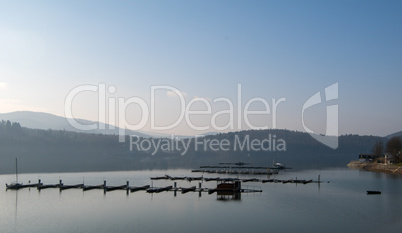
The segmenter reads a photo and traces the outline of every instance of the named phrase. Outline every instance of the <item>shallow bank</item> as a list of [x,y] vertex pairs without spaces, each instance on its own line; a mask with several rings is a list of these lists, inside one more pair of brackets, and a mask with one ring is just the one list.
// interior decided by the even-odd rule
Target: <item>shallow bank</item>
[[402,167],[398,166],[381,164],[377,163],[366,162],[356,161],[351,161],[347,166],[351,168],[355,168],[370,171],[379,172],[383,172],[397,174],[402,174]]

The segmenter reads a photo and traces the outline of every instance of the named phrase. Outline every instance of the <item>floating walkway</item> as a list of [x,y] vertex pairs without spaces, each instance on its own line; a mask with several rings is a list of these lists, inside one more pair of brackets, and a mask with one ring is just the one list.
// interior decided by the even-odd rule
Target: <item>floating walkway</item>
[[201,169],[209,168],[230,169],[271,169],[278,170],[289,169],[293,169],[290,167],[277,167],[257,166],[200,166]]
[[278,170],[276,169],[271,171],[266,168],[264,168],[268,170],[266,171],[259,171],[249,170],[245,171],[239,170],[218,170],[200,169],[195,169],[191,171],[195,173],[197,172],[200,173],[207,173],[226,174],[233,174],[238,175],[236,174],[245,175],[269,175],[278,174]]
[[[240,188],[242,183],[252,182],[267,183],[280,183],[285,184],[289,183],[298,184],[321,183],[319,175],[318,180],[308,179],[310,180],[290,179],[266,179],[250,178],[244,179],[234,178],[206,177],[200,176],[202,177],[174,177],[168,175],[157,177],[150,177],[151,181],[156,180],[173,180],[175,184],[162,187],[155,187],[148,185],[133,187],[130,186],[128,180],[125,185],[113,186],[108,186],[105,181],[100,185],[86,185],[83,183],[72,185],[64,185],[61,179],[60,179],[58,184],[43,184],[39,178],[38,183],[23,185],[19,186],[19,189],[36,187],[38,191],[45,189],[57,189],[61,192],[68,189],[82,189],[83,191],[87,191],[96,189],[105,191],[104,193],[117,190],[126,190],[127,195],[131,192],[145,191],[148,193],[159,193],[169,191],[174,191],[174,196],[178,192],[185,194],[191,192],[199,192],[200,197],[202,192],[206,192],[210,194],[217,192],[220,195],[232,195],[229,193],[245,193],[262,192],[262,189],[248,189]],[[199,181],[198,186],[184,187],[177,187],[176,180],[189,181],[187,182]],[[202,188],[202,181],[209,182],[215,180],[218,184],[217,188]],[[233,189],[229,190],[220,188],[220,186],[224,185],[236,184],[238,188],[234,191]]]
[[[128,180],[125,185],[113,186],[107,186],[105,181],[100,185],[86,185],[84,184],[66,185],[60,179],[58,184],[44,184],[39,181],[38,184],[23,185],[18,189],[28,188],[32,188],[36,187],[39,192],[43,189],[57,189],[61,192],[68,189],[80,189],[86,191],[97,189],[103,190],[104,193],[117,190],[124,190],[128,193],[130,192],[145,191],[148,193],[159,193],[167,191],[174,191],[176,196],[176,192],[180,192],[183,194],[190,192],[204,192],[213,193],[211,188],[202,188],[201,182],[199,183],[199,187],[194,186],[190,187],[177,187],[177,183],[175,181],[173,186],[171,185],[163,187],[152,187],[149,185],[134,187],[129,186]],[[202,181],[204,179],[201,177],[186,177],[186,181],[187,180],[191,181],[196,180]],[[230,182],[239,181],[235,179],[228,178],[226,179],[218,179],[222,182]],[[262,190],[252,190],[244,189],[240,192],[262,192]],[[211,178],[214,180],[218,180],[217,178]]]
[[194,172],[208,173],[227,174],[239,174],[260,175],[269,175],[278,174],[279,170],[293,169],[291,167],[287,167],[282,164],[278,163],[273,165],[272,167],[266,166],[245,166],[243,165],[248,163],[238,162],[240,163],[219,163],[222,164],[234,164],[238,166],[224,166],[220,165],[204,166],[200,166],[200,169],[195,169],[191,171]]
[[221,182],[222,181],[242,181],[243,183],[250,182],[272,183],[299,183],[303,184],[314,183],[321,183],[320,178],[318,176],[318,180],[314,181],[313,179],[306,180],[302,179],[302,180],[295,178],[297,179],[286,179],[282,180],[280,179],[267,179],[249,178],[245,179],[233,178],[207,177],[172,177],[168,175],[164,175],[166,176],[154,177],[149,178],[152,180],[186,180],[190,182],[194,180],[195,181],[201,181],[201,180],[206,182],[215,181]]

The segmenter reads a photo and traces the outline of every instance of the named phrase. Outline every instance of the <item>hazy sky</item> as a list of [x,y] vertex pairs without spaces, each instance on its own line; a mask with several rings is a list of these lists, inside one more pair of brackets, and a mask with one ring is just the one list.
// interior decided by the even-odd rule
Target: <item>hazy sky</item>
[[[24,110],[39,111],[65,116],[65,100],[71,90],[81,85],[98,85],[115,86],[116,92],[106,95],[117,103],[117,98],[139,97],[149,105],[151,100],[151,86],[164,85],[173,87],[182,92],[187,104],[196,97],[203,97],[212,105],[211,114],[191,117],[192,122],[199,126],[209,126],[208,131],[216,131],[209,123],[214,112],[229,108],[225,102],[213,103],[214,99],[222,97],[234,102],[234,121],[237,123],[238,85],[241,84],[242,98],[242,110],[251,98],[257,97],[267,101],[271,110],[269,114],[249,117],[253,125],[259,127],[273,127],[272,99],[287,98],[277,106],[276,127],[304,131],[302,123],[302,109],[305,102],[318,91],[323,94],[326,87],[338,82],[339,98],[325,104],[325,95],[322,102],[305,111],[305,124],[316,132],[325,133],[326,106],[337,103],[339,111],[339,133],[385,135],[402,130],[402,1],[228,1],[70,1],[0,1],[0,109],[1,113]],[[168,91],[160,90],[155,97],[156,105],[155,115],[157,124],[164,125],[174,122],[180,115],[180,104],[178,96]],[[98,94],[88,91],[77,95],[72,104],[74,117],[98,121]],[[132,104],[126,110],[127,121],[134,126],[140,122],[142,112],[138,105]],[[184,120],[178,126],[164,132],[190,135],[195,133]],[[223,114],[216,118],[217,125],[223,126],[227,124],[229,114]],[[265,110],[263,103],[257,101],[249,107],[255,110]],[[196,102],[191,109],[206,110],[206,103]],[[142,130],[149,130],[149,122]],[[248,128],[242,120],[242,129]],[[225,130],[238,130],[236,123],[234,128]]]

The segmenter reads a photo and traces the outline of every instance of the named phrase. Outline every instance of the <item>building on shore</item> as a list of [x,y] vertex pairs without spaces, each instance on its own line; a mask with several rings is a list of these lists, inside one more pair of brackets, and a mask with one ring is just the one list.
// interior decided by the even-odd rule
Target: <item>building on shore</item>
[[387,153],[382,155],[366,154],[359,154],[359,161],[364,162],[373,162],[382,163],[388,165],[394,164],[395,162],[395,160],[392,155],[391,155]]

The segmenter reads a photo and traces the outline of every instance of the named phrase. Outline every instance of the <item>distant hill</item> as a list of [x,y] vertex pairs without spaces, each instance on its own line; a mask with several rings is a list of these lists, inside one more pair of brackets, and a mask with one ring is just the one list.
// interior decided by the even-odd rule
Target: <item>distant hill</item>
[[394,133],[386,136],[386,138],[390,139],[391,138],[395,136],[397,136],[402,137],[402,131],[401,131]]
[[[125,143],[119,143],[116,135],[82,133],[63,130],[52,130],[32,129],[23,127],[18,123],[7,121],[0,121],[0,173],[12,173],[14,169],[14,160],[17,156],[19,160],[19,171],[24,172],[57,172],[100,171],[146,169],[189,168],[196,168],[201,165],[216,165],[221,162],[236,162],[241,161],[251,163],[257,166],[270,166],[274,159],[296,169],[304,169],[308,168],[317,169],[328,167],[345,167],[348,162],[357,159],[359,153],[370,153],[375,142],[379,140],[386,142],[387,138],[371,136],[345,135],[339,137],[339,149],[333,150],[315,140],[308,133],[285,130],[251,130],[210,135],[197,139],[208,142],[221,141],[226,141],[230,144],[247,140],[251,143],[254,139],[261,140],[271,138],[272,147],[282,139],[286,142],[286,151],[241,150],[232,146],[226,150],[220,149],[216,150],[209,147],[205,149],[195,138],[182,139],[173,143],[178,144],[184,143],[190,147],[184,155],[181,150],[173,150],[167,151],[159,150],[153,153],[153,148],[143,149],[135,149],[135,145],[131,152],[128,138]],[[140,138],[139,144],[143,142],[145,147],[160,140],[170,143],[170,139]]]
[[[40,112],[22,111],[6,113],[0,113],[0,120],[8,120],[12,122],[18,122],[23,127],[35,129],[40,129],[49,130],[47,129],[56,130],[63,130],[75,132],[89,133],[98,134],[118,135],[119,129],[117,126],[115,129],[111,129],[110,125],[105,124],[105,129],[98,129],[87,131],[80,130],[75,128],[69,124],[67,118],[62,117],[47,113]],[[137,131],[126,130],[126,135],[133,134],[137,135],[141,137],[150,137],[150,135]],[[99,124],[99,122],[95,122],[87,120],[80,119],[76,119],[77,122],[84,125]]]

